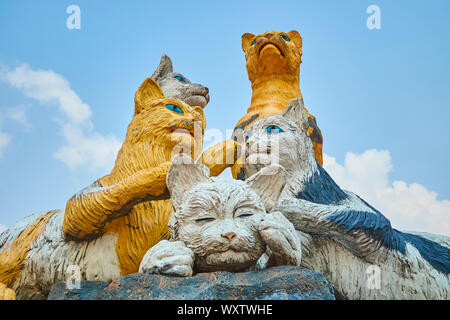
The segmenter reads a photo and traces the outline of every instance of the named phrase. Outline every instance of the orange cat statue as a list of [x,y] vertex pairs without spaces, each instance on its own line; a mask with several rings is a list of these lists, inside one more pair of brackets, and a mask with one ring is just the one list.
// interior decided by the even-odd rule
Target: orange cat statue
[[[246,115],[239,120],[235,128],[235,134],[238,129],[242,131],[257,120],[271,116],[281,114],[291,100],[295,98],[302,98],[299,83],[300,68],[302,53],[302,39],[298,31],[281,32],[270,31],[257,35],[246,33],[242,35],[242,48],[245,54],[248,77],[251,83],[252,89],[251,103]],[[323,141],[321,132],[316,123],[316,119],[305,108],[309,121],[308,134],[312,140],[316,159],[319,164],[323,165],[322,146]],[[232,167],[233,177],[245,180],[245,172],[238,163]]]

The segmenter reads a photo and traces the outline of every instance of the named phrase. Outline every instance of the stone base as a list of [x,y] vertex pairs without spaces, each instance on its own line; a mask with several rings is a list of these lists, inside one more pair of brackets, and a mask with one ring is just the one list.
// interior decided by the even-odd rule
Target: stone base
[[68,290],[64,283],[58,283],[53,286],[48,297],[49,300],[312,300],[335,300],[332,286],[322,274],[302,268],[287,266],[281,266],[264,270],[240,273],[219,272],[198,274],[192,277],[183,278],[144,274],[137,273],[122,277],[108,284],[100,282],[86,281],[81,281],[81,289]]

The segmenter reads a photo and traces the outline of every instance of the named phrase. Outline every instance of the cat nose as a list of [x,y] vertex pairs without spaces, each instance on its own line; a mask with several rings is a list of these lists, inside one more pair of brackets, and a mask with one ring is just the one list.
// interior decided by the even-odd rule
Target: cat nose
[[236,237],[236,233],[232,232],[226,232],[228,233],[221,234],[221,236],[229,240],[230,241]]
[[267,38],[269,38],[274,34],[270,33],[266,33],[265,36]]

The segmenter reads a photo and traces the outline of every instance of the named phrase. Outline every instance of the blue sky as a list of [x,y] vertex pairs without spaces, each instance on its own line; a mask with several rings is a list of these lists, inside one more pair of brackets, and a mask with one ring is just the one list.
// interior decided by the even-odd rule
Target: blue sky
[[[307,108],[316,117],[324,137],[324,151],[329,157],[329,169],[338,182],[385,208],[395,227],[447,233],[432,224],[449,225],[450,182],[447,160],[450,155],[448,144],[450,111],[450,41],[449,1],[411,1],[350,0],[344,1],[95,1],[41,1],[7,0],[0,2],[0,69],[4,75],[26,63],[26,70],[52,72],[65,80],[73,93],[89,106],[92,114],[80,127],[83,133],[114,144],[122,141],[132,115],[134,93],[140,84],[156,67],[163,52],[172,58],[175,70],[210,88],[211,100],[205,111],[209,128],[232,129],[249,105],[251,94],[240,37],[244,32],[259,33],[269,30],[287,31],[298,30],[303,38],[303,61],[301,66],[300,85]],[[92,166],[87,162],[71,167],[56,157],[55,153],[68,143],[68,134],[62,131],[69,122],[55,99],[40,99],[3,78],[0,82],[0,133],[8,137],[8,143],[0,149],[0,224],[9,226],[28,214],[63,207],[69,197],[109,171],[111,166]],[[70,30],[66,28],[67,8],[72,3],[81,8],[81,30]],[[381,8],[381,30],[368,30],[366,8],[373,3]],[[410,215],[416,224],[409,224],[408,214],[422,205],[439,209]],[[428,226],[415,218],[421,214],[424,220],[434,217]],[[417,204],[418,193],[428,199]],[[401,210],[402,219],[396,220],[396,210]]]

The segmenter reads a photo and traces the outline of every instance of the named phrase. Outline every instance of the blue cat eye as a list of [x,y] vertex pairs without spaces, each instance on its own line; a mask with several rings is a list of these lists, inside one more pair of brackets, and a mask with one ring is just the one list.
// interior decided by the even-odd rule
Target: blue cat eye
[[251,43],[251,47],[252,46],[256,43],[256,39],[252,41],[254,42]]
[[266,128],[266,132],[270,134],[275,133],[279,133],[284,132],[281,128],[275,125],[271,125]]
[[175,76],[175,80],[176,79],[184,83],[186,83],[186,81],[180,76]]
[[279,36],[285,40],[285,41],[289,42],[290,41],[289,37],[288,37],[285,35],[281,35]]
[[166,108],[177,113],[182,114],[183,114],[183,113],[182,109],[178,106],[170,104],[168,104],[167,103]]
[[247,141],[252,135],[252,133],[248,133],[246,137],[245,136],[245,141]]

